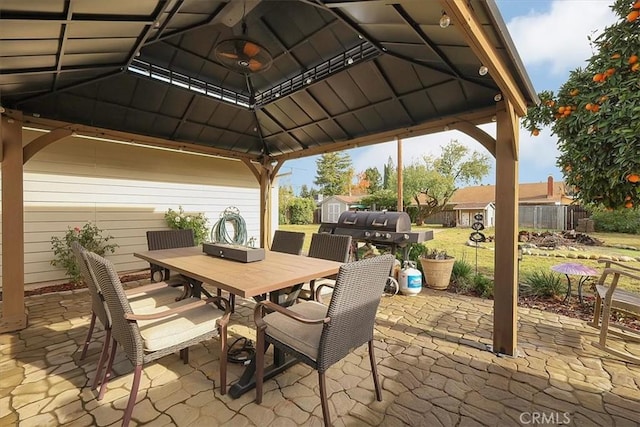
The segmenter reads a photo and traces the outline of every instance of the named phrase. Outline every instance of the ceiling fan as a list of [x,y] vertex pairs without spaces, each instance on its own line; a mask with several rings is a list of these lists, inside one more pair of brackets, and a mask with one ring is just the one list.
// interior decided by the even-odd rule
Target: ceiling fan
[[243,19],[242,26],[242,36],[236,37],[221,41],[215,46],[214,50],[216,57],[224,67],[236,72],[244,74],[251,74],[261,72],[267,70],[271,65],[273,60],[271,55],[268,50],[257,42],[246,36],[247,28],[246,24]]

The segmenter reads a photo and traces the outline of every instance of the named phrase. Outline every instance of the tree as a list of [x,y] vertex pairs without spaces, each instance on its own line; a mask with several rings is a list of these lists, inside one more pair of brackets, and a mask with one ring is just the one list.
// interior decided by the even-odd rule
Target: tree
[[443,147],[441,155],[435,159],[426,155],[423,159],[425,164],[413,164],[403,168],[403,193],[414,200],[418,208],[417,222],[421,223],[424,218],[437,212],[442,211],[456,190],[458,185],[465,185],[478,182],[489,173],[490,167],[489,157],[476,151],[470,152],[470,150],[456,140],[452,140],[449,144]]
[[588,60],[584,69],[579,68],[571,72],[568,79],[560,88],[557,94],[547,90],[539,94],[540,104],[530,108],[524,120],[524,125],[535,137],[543,126],[550,126],[553,134],[557,136],[560,155],[556,163],[562,169],[566,184],[575,187],[575,197],[584,204],[604,207],[610,210],[623,207],[630,208],[640,205],[640,27],[640,2],[629,0],[616,0],[611,8],[620,17],[616,23],[606,28],[591,44],[596,53]]
[[382,179],[381,175],[379,171],[376,167],[368,167],[364,172],[364,176],[368,183],[367,191],[370,195],[382,189]]
[[383,172],[383,189],[391,189],[395,188],[396,168],[390,155],[386,165],[384,165]]
[[353,171],[351,159],[347,153],[339,152],[325,153],[316,161],[317,168],[316,177],[314,183],[320,187],[319,190],[324,196],[328,196],[346,194],[349,192]]
[[380,210],[385,209],[391,211],[396,211],[397,207],[397,192],[393,190],[389,189],[382,189],[374,193],[363,197],[360,202],[365,205],[370,207],[371,209]]
[[314,188],[309,189],[307,185],[303,184],[301,187],[300,192],[300,197],[303,198],[315,199],[315,198],[318,194],[318,190]]
[[279,201],[278,199],[279,207],[279,224],[289,224],[290,222],[289,209],[294,198],[293,190],[291,186],[281,186],[278,188],[279,194]]

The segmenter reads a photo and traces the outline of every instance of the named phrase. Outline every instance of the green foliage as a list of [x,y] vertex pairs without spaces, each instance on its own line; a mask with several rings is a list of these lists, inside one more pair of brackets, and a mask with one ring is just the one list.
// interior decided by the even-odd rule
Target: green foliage
[[291,186],[280,186],[278,195],[279,199],[279,224],[290,224],[290,213],[289,208],[295,196],[294,195],[293,190]]
[[490,162],[488,157],[476,151],[472,152],[456,140],[451,140],[449,144],[443,147],[440,157],[434,158],[427,156],[423,158],[423,163],[417,163],[406,166],[403,170],[403,192],[418,205],[418,215],[417,220],[420,224],[424,218],[442,210],[455,192],[457,186],[478,182],[490,172]]
[[595,223],[595,227],[597,231],[608,232],[614,232],[636,234],[640,234],[640,211],[637,209],[625,209],[623,210],[617,210],[613,211],[599,210],[593,212],[591,218]]
[[367,194],[373,194],[382,189],[382,177],[379,171],[376,167],[369,167],[364,172],[364,176],[368,183]]
[[313,188],[309,189],[305,183],[301,187],[299,197],[304,198],[314,199],[319,193],[318,189]]
[[566,292],[566,286],[560,275],[554,273],[550,271],[541,270],[537,270],[524,275],[523,281],[530,289],[531,294],[538,296],[551,297],[560,295]]
[[361,199],[361,203],[372,208],[372,210],[375,205],[375,210],[381,210],[386,209],[390,211],[397,211],[397,192],[393,190],[389,189],[382,189],[373,194],[365,196]]
[[311,199],[298,197],[300,198],[293,198],[289,206],[289,220],[291,224],[311,224],[313,221],[313,214],[316,207],[315,202]]
[[103,230],[90,222],[88,222],[81,227],[69,227],[62,239],[56,236],[51,237],[51,242],[54,258],[51,262],[51,265],[65,269],[67,275],[72,283],[81,283],[82,277],[71,246],[72,242],[78,242],[86,249],[99,255],[103,256],[108,253],[113,253],[119,245],[112,243],[107,243],[114,238],[111,236],[102,236]]
[[474,291],[481,297],[486,298],[492,298],[494,294],[494,284],[492,280],[480,273],[474,275],[472,279]]
[[540,94],[541,104],[530,108],[524,120],[524,126],[535,135],[543,126],[551,126],[552,133],[557,136],[560,155],[556,163],[563,169],[565,182],[575,188],[575,197],[586,205],[592,204],[610,209],[640,206],[640,183],[634,182],[640,173],[640,91],[638,85],[640,78],[640,66],[636,61],[640,51],[640,18],[628,23],[626,16],[631,10],[632,0],[616,0],[611,8],[619,17],[618,21],[605,29],[592,43],[594,54],[587,62],[585,68],[572,71],[569,77],[556,94],[547,91]]
[[458,291],[465,292],[469,290],[473,282],[474,270],[472,265],[467,262],[463,259],[456,259],[452,269],[451,280]]
[[[420,243],[414,243],[409,246],[408,257],[407,261],[412,261],[416,264],[416,268],[422,271],[422,267],[420,261],[419,263],[419,258],[427,252],[428,248],[424,244]],[[402,256],[403,255],[402,250],[398,250],[396,254],[396,259],[403,261]]]
[[194,238],[196,246],[208,240],[209,234],[208,220],[204,213],[185,213],[181,205],[177,211],[169,208],[165,214],[164,218],[169,228],[176,229],[192,229],[194,233]]
[[316,162],[317,168],[314,184],[319,185],[319,191],[325,196],[340,195],[347,194],[349,189],[354,172],[349,154],[342,152],[324,153]]

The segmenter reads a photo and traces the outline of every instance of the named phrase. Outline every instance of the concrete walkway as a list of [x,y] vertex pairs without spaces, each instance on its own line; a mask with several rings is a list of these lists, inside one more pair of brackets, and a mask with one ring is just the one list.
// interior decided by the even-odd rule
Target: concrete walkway
[[[565,424],[579,426],[640,426],[640,366],[625,363],[591,346],[597,331],[579,320],[533,309],[519,309],[519,358],[499,357],[486,350],[491,341],[493,302],[439,291],[425,290],[415,297],[383,297],[376,329],[376,353],[383,390],[383,402],[376,402],[365,345],[326,373],[334,426],[495,426]],[[18,333],[0,336],[0,425],[41,426],[97,426],[120,425],[132,380],[132,367],[122,354],[114,369],[120,376],[111,381],[104,399],[98,402],[91,386],[102,341],[92,344],[85,360],[78,359],[90,318],[90,301],[86,290],[27,297],[30,327]],[[300,364],[266,383],[263,405],[255,405],[253,391],[235,400],[213,388],[218,375],[217,340],[191,348],[189,365],[184,365],[175,354],[145,366],[137,404],[133,414],[134,423],[156,426],[321,426],[322,420],[316,372]],[[239,306],[232,318],[230,342],[242,334],[255,339],[251,320],[253,303],[238,299]],[[234,382],[242,372],[242,366],[229,364],[229,383]],[[616,341],[618,345],[640,356],[640,346]],[[103,331],[98,329],[97,338],[103,338]]]

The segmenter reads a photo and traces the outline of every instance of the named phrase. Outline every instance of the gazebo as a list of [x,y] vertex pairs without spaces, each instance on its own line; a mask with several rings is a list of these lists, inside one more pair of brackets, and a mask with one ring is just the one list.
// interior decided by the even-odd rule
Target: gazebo
[[[13,331],[27,327],[24,303],[23,164],[41,149],[75,133],[240,159],[260,184],[261,245],[269,245],[270,188],[279,169],[286,160],[453,129],[474,136],[496,159],[496,190],[501,196],[496,203],[496,249],[493,351],[514,356],[517,344],[517,282],[518,120],[537,99],[494,0],[461,0],[335,1],[331,0],[241,1],[162,0],[91,2],[77,0],[31,1],[4,0],[0,8],[0,61],[2,192],[2,258],[3,302],[0,332]],[[24,145],[21,130],[25,125],[50,131]],[[494,121],[498,127],[495,139],[476,126]]]

